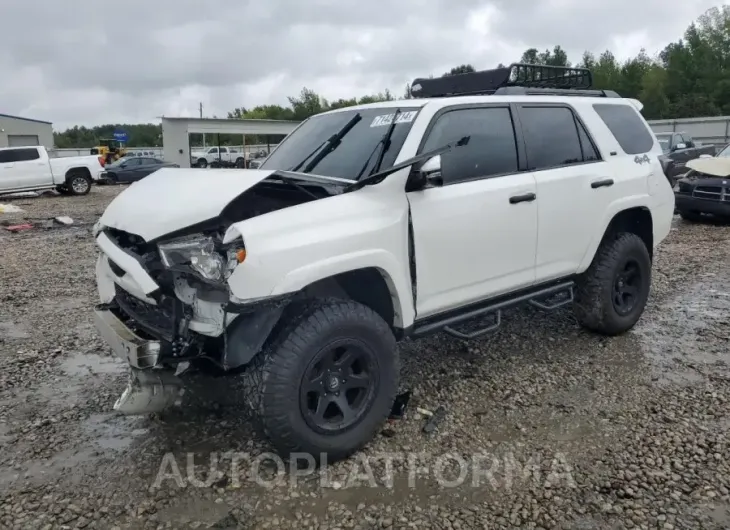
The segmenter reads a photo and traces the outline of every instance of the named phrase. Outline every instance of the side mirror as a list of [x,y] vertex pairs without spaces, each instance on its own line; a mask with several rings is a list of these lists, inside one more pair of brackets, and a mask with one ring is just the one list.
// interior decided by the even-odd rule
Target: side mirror
[[414,169],[409,180],[408,191],[413,191],[424,188],[429,184],[436,187],[443,185],[441,173],[441,155],[435,155],[416,167]]
[[687,147],[685,143],[678,143],[674,148],[674,150],[686,149]]
[[409,191],[413,191],[424,188],[428,186],[435,187],[439,187],[443,185],[441,166],[441,155],[435,155],[414,168],[410,181]]

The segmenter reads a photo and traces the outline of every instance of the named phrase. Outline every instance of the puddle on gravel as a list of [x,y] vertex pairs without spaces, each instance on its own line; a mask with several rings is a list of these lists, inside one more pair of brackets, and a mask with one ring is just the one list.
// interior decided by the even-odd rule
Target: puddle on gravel
[[148,433],[149,429],[142,427],[145,421],[144,417],[132,417],[122,416],[115,413],[109,413],[105,414],[93,414],[88,418],[82,422],[82,428],[87,434],[91,436],[94,444],[105,450],[122,451],[128,448],[135,439]]
[[[48,458],[27,460],[12,469],[0,469],[0,488],[5,487],[16,481],[46,482],[52,479],[68,480],[73,483],[77,482],[92,468],[97,466],[103,459],[111,457],[128,449],[135,440],[142,437],[148,433],[148,429],[144,427],[145,419],[141,417],[128,417],[110,413],[107,414],[94,414],[81,422],[81,428],[89,438],[87,442],[75,448],[59,452]],[[0,429],[0,442],[3,436]]]
[[0,321],[0,337],[4,338],[19,339],[25,339],[31,337],[28,329],[24,324],[20,324],[8,321]]
[[662,382],[689,384],[707,381],[709,373],[730,368],[730,356],[728,348],[730,333],[726,325],[726,319],[730,312],[730,277],[709,275],[664,303],[651,314],[641,319],[634,331],[654,369],[653,379]]
[[61,368],[66,375],[77,376],[82,376],[104,374],[121,374],[126,371],[126,367],[122,361],[114,357],[87,353],[76,353],[62,361]]

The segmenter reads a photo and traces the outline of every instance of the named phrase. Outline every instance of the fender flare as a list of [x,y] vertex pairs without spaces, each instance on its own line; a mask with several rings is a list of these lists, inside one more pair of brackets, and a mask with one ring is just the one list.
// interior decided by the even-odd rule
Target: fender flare
[[641,208],[647,210],[651,215],[651,209],[649,205],[650,199],[649,195],[634,195],[618,199],[611,203],[605,211],[602,221],[601,230],[596,231],[596,234],[588,247],[577,272],[582,273],[589,267],[608,228],[615,217],[622,212],[634,208]]
[[332,257],[317,261],[291,271],[278,282],[271,292],[271,296],[276,296],[301,290],[318,281],[344,273],[367,268],[374,268],[380,273],[387,285],[391,295],[395,314],[395,326],[403,328],[412,325],[415,315],[410,279],[401,273],[398,261],[393,255],[383,249],[370,249]]

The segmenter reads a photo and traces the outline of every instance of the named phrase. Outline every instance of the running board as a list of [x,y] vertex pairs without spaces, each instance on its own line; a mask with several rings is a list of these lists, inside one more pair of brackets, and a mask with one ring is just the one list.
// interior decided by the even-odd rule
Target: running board
[[[464,340],[471,340],[498,329],[502,320],[502,310],[528,303],[533,306],[546,311],[552,311],[573,302],[574,298],[574,281],[564,281],[563,282],[486,301],[482,304],[472,305],[472,309],[461,309],[444,314],[424,319],[423,323],[416,322],[411,336],[419,337],[440,331]],[[495,315],[493,323],[485,327],[469,333],[465,333],[454,329],[454,325],[460,324],[478,317],[486,316],[491,314]],[[566,297],[550,301],[559,295],[566,295]]]

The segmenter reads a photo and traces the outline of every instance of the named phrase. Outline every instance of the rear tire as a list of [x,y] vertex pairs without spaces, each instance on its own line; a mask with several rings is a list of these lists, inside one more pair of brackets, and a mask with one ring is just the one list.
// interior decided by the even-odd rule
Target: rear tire
[[699,212],[687,210],[680,210],[679,213],[682,219],[691,222],[698,222],[702,220],[702,216]]
[[67,178],[65,186],[71,195],[85,195],[89,193],[91,189],[91,179],[83,173],[79,172],[71,173]]
[[651,280],[651,258],[644,242],[638,235],[631,233],[620,233],[602,243],[587,271],[581,275],[577,282],[574,306],[574,313],[579,322],[588,329],[606,335],[616,335],[626,332],[636,324],[644,310],[649,295]]
[[246,167],[245,160],[244,158],[240,157],[237,160],[236,158],[235,167],[238,168],[244,168]]
[[291,307],[281,320],[287,324],[275,331],[273,340],[254,360],[246,375],[251,397],[249,401],[266,435],[282,458],[288,459],[293,452],[309,453],[320,463],[322,454],[326,454],[328,462],[346,458],[372,440],[390,413],[398,387],[399,365],[395,339],[389,325],[370,308],[352,301],[335,299],[318,299]]

